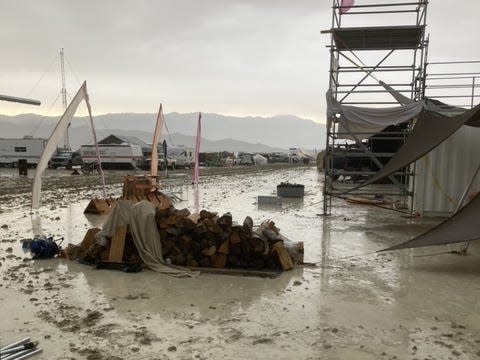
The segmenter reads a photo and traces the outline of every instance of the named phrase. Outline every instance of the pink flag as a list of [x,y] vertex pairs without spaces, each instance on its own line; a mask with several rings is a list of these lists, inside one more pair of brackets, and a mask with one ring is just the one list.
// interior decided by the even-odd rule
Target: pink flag
[[195,161],[193,177],[193,183],[198,186],[199,178],[199,154],[200,150],[201,134],[201,113],[199,113],[197,128],[196,142],[195,153],[194,161]]
[[350,9],[354,4],[354,0],[341,0],[340,11],[339,9],[340,14],[343,14],[349,11]]

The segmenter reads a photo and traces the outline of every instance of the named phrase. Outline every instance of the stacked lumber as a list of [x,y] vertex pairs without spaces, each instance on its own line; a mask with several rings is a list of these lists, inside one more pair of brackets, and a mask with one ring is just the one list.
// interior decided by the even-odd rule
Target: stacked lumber
[[155,207],[160,208],[168,207],[172,205],[172,201],[155,186],[152,182],[152,178],[144,176],[125,176],[124,181],[122,195],[119,199],[110,198],[104,199],[95,198],[91,200],[84,211],[84,213],[99,214],[105,214],[110,212],[113,208],[117,200],[123,199],[129,201],[132,205],[141,201],[150,201]]
[[303,262],[303,243],[297,243],[290,247],[295,254],[291,253],[285,245],[285,241],[292,243],[281,234],[273,221],[266,221],[256,228],[251,217],[247,216],[241,224],[234,222],[230,213],[226,213],[220,216],[216,213],[203,210],[198,214],[191,214],[188,209],[177,210],[173,206],[167,209],[158,209],[156,219],[161,239],[164,260],[175,265],[195,267],[231,268],[285,270],[293,269],[294,263]]

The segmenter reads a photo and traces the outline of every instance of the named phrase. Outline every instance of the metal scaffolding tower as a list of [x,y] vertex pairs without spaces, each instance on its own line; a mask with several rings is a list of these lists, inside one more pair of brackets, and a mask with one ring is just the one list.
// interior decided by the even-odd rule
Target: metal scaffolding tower
[[[335,100],[344,105],[373,107],[400,106],[379,81],[383,81],[408,98],[415,100],[423,100],[425,91],[425,65],[428,43],[425,34],[428,1],[424,0],[402,2],[395,0],[385,3],[365,0],[347,8],[341,6],[340,0],[333,0],[331,29],[322,32],[331,35],[330,50],[329,87]],[[324,200],[323,215],[331,215],[332,199],[351,188],[353,182],[365,180],[372,175],[389,160],[404,141],[410,130],[411,124],[391,126],[376,135],[368,137],[366,133],[350,132],[339,127],[339,114],[328,114],[325,163]],[[409,207],[413,186],[413,169],[407,168],[389,177],[390,186],[383,185],[363,188],[351,193],[358,195],[385,195],[400,196]]]

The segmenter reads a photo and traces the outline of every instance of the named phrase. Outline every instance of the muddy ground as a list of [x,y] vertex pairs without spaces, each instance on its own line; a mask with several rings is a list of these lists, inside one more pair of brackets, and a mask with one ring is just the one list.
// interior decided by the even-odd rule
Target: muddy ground
[[[318,263],[318,267],[299,268],[272,279],[203,274],[194,279],[178,279],[148,271],[133,274],[106,270],[100,270],[62,259],[31,261],[29,254],[22,251],[20,240],[32,237],[33,228],[58,238],[65,237],[64,245],[80,242],[88,228],[102,223],[103,217],[83,215],[83,210],[91,197],[100,194],[95,176],[71,176],[65,171],[47,172],[41,208],[35,215],[30,213],[30,179],[19,180],[12,170],[0,169],[0,299],[2,314],[0,325],[0,343],[4,345],[28,336],[39,341],[45,352],[34,359],[412,359],[480,359],[480,245],[473,242],[466,257],[445,252],[460,248],[456,246],[408,250],[377,255],[375,251],[411,238],[438,223],[439,219],[409,219],[396,212],[367,206],[351,205],[336,199],[332,217],[320,217],[322,176],[313,168],[276,168],[260,171],[253,169],[202,177],[199,200],[202,208],[222,212],[230,211],[239,222],[248,214],[257,222],[272,218],[285,236],[305,243],[305,261]],[[282,181],[305,183],[307,193],[303,201],[284,202],[280,208],[258,208],[256,195],[272,195],[276,184]],[[193,208],[194,196],[187,177],[182,185],[171,186],[184,198],[175,206]],[[122,173],[108,173],[108,194],[120,195]]]

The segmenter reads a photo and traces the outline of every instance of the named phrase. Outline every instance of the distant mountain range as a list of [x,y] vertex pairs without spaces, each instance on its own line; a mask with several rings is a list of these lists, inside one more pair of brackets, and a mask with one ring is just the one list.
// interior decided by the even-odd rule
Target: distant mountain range
[[[321,150],[325,145],[325,125],[294,116],[254,117],[239,117],[227,116],[211,113],[202,114],[202,151],[219,151],[224,150],[233,151],[270,152],[284,151],[290,147],[300,147],[310,150],[316,149]],[[99,140],[111,134],[134,136],[150,144],[157,114],[119,113],[95,116],[94,120]],[[15,116],[0,115],[0,137],[10,138],[21,137],[25,135],[48,138],[59,118],[55,117],[47,117],[34,114],[23,114]],[[167,141],[176,145],[194,146],[198,114],[194,113],[185,114],[175,113],[170,113],[165,116],[168,132],[164,126],[163,135]],[[83,144],[89,144],[93,142],[91,131],[86,117],[77,117],[72,122],[69,134],[72,147],[76,148]]]

